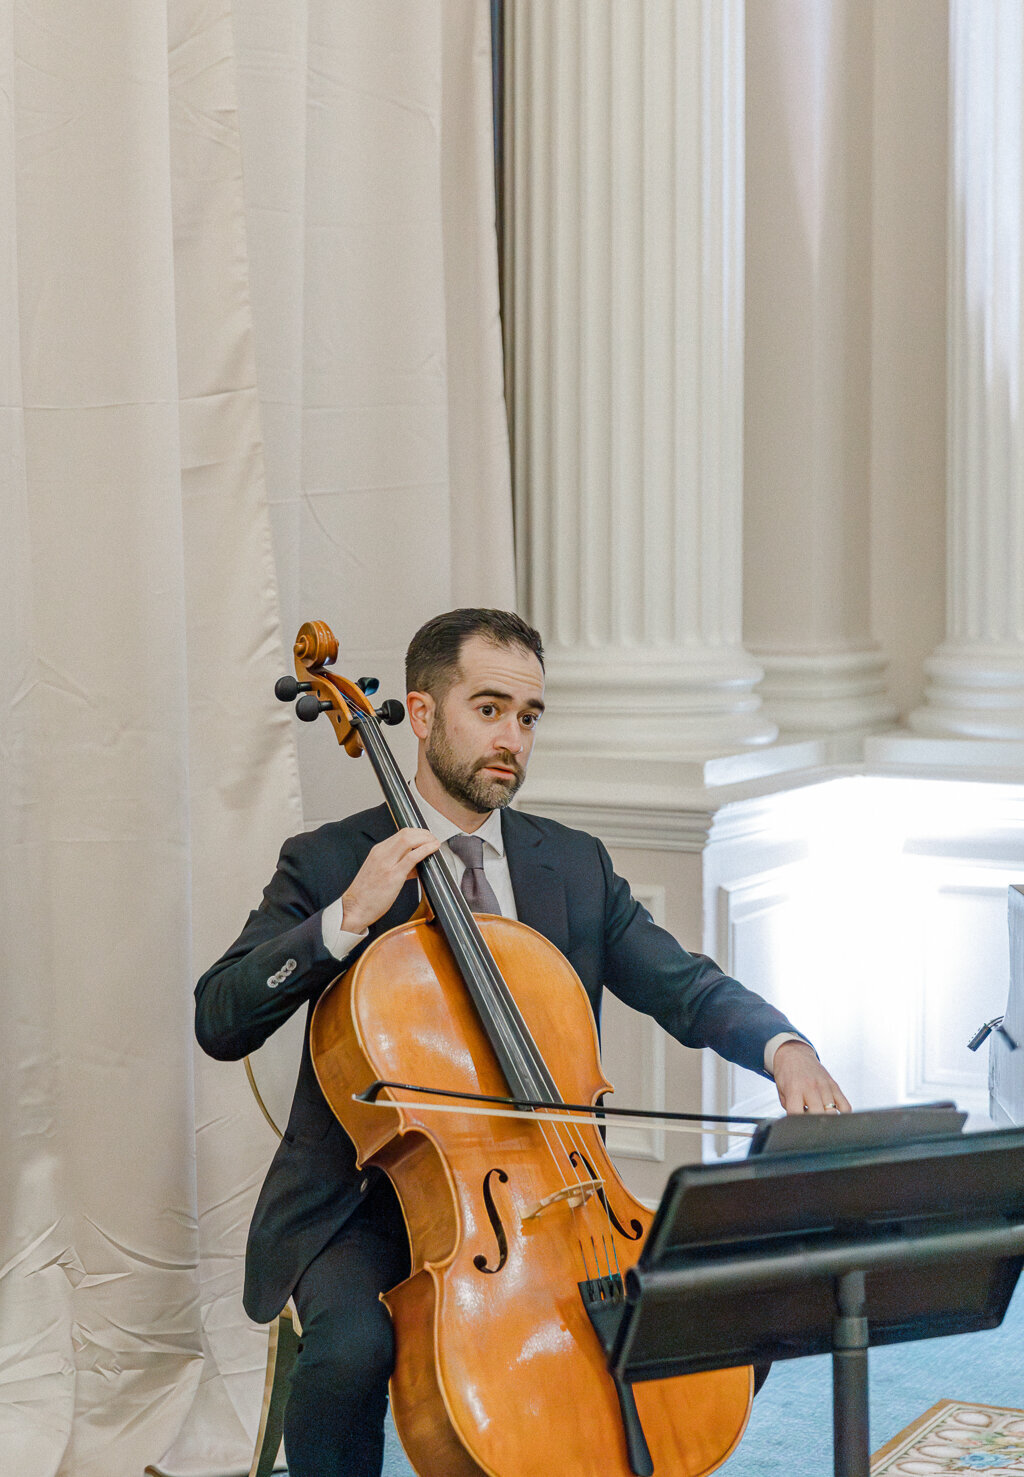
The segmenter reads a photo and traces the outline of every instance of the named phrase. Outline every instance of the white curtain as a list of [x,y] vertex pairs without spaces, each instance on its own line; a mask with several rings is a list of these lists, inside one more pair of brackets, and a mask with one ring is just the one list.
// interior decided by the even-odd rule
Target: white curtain
[[511,603],[511,544],[494,269],[486,0],[281,4],[267,0],[0,1],[0,492],[3,498],[3,639],[0,643],[0,780],[3,1031],[0,1288],[0,1470],[30,1477],[137,1477],[148,1462],[182,1475],[246,1470],[258,1413],[266,1335],[240,1313],[241,1256],[251,1205],[274,1143],[238,1067],[198,1058],[193,1047],[191,981],[237,933],[289,831],[347,806],[354,786],[316,728],[305,745],[302,808],[292,718],[271,696],[299,617],[330,619],[357,667],[372,661],[395,688],[400,650],[416,621],[453,602]]
[[[402,655],[412,633],[427,617],[458,604],[514,607],[511,500],[501,358],[494,211],[489,5],[486,0],[312,0],[241,0],[236,9],[239,87],[258,372],[283,624],[289,640],[302,619],[325,618],[337,634],[347,671],[381,677],[383,695],[402,696]],[[367,768],[330,755],[328,736],[314,728],[301,734],[300,754],[307,825],[332,818],[379,799]],[[408,731],[392,730],[403,758],[411,753]]]

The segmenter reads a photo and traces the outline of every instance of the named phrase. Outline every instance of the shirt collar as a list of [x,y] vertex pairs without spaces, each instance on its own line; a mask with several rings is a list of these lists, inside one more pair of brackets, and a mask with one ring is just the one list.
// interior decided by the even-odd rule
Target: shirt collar
[[[410,781],[410,789],[428,828],[439,841],[446,842],[453,836],[463,834],[459,826],[439,812],[423,798],[414,779]],[[472,834],[478,836],[499,856],[504,856],[504,843],[500,810],[491,811],[481,826]]]

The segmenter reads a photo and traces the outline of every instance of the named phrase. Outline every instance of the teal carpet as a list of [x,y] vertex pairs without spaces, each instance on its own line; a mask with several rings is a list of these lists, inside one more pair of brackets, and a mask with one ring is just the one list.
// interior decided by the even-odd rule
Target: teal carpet
[[[1003,1324],[996,1330],[875,1349],[870,1354],[871,1447],[875,1450],[942,1398],[1024,1408],[1024,1282],[1022,1278]],[[735,1455],[719,1471],[731,1477],[823,1477],[832,1471],[831,1362],[828,1356],[777,1363],[756,1400],[747,1431]],[[383,1477],[412,1477],[412,1471],[390,1426]]]
[[[942,1398],[1024,1408],[1024,1279],[1019,1284],[1002,1325],[994,1330],[873,1349],[869,1353],[871,1449],[875,1451]],[[730,1477],[820,1477],[832,1471],[831,1360],[828,1356],[777,1363],[754,1404],[748,1429],[735,1455],[719,1470]]]

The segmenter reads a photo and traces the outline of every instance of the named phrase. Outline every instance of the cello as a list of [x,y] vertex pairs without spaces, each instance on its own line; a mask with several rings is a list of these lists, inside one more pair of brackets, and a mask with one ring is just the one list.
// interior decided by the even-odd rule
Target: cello
[[[410,1240],[411,1275],[384,1296],[395,1330],[396,1362],[390,1389],[394,1420],[409,1459],[421,1477],[547,1477],[553,1467],[570,1477],[700,1477],[725,1461],[744,1432],[752,1396],[752,1371],[745,1367],[625,1385],[610,1376],[597,1329],[623,1300],[625,1273],[636,1260],[652,1215],[621,1183],[600,1134],[600,1100],[611,1088],[601,1072],[596,1024],[584,989],[565,957],[543,936],[516,920],[473,913],[441,857],[434,853],[417,867],[423,901],[413,918],[377,939],[319,998],[310,1025],[311,1058],[324,1097],[355,1145],[360,1163],[383,1169],[396,1189]],[[425,826],[380,728],[403,717],[401,704],[371,705],[373,686],[332,673],[339,645],[324,622],[304,624],[294,646],[297,682],[282,678],[278,696],[299,696],[297,714],[308,721],[326,712],[348,754],[367,753],[397,828]]]

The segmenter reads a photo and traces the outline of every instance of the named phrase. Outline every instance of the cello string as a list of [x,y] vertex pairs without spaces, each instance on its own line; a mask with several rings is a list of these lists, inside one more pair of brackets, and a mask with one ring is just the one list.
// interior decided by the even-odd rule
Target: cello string
[[[524,1036],[527,1051],[541,1067],[546,1078],[554,1087],[554,1081],[515,1003],[514,996],[491,953],[468,902],[442,862],[439,870],[443,880],[435,902],[447,914],[449,925],[459,923],[474,946],[487,974],[493,970],[495,984],[499,981],[506,998],[494,990],[495,1005],[515,1027],[518,1020],[520,1030],[512,1033]],[[352,711],[352,705],[346,697],[351,719],[358,713],[357,729],[364,741],[364,746],[383,786],[385,770],[391,783],[392,796],[385,792],[396,825],[406,818],[397,812],[405,810],[407,818],[423,826],[423,820],[376,718],[359,709]],[[577,1129],[570,1124],[567,1137],[572,1148],[566,1147],[564,1128],[546,1123],[541,1127],[542,1139],[565,1189],[573,1180],[579,1187],[585,1183],[587,1158],[583,1140]],[[534,1078],[534,1096],[542,1097],[540,1079]],[[605,1194],[603,1201],[610,1232],[611,1219]],[[552,1135],[558,1148],[552,1146]]]
[[622,1275],[617,1254],[615,1243],[613,1238],[611,1243],[612,1247],[612,1252],[615,1263],[615,1276],[619,1283],[624,1287],[624,1279]]
[[[466,899],[439,857],[434,865],[429,857],[421,870],[425,879],[435,881],[428,894],[459,968],[456,939],[469,967],[477,966],[473,981],[460,969],[495,1052],[499,1042],[516,1080],[508,1079],[508,1086],[533,1098],[559,1099],[557,1086],[488,947]],[[396,827],[412,824],[424,828],[423,820],[376,718],[352,700],[324,673],[328,687],[342,702],[379,779]],[[531,1114],[541,1131],[541,1139],[565,1191],[573,1179],[581,1187],[586,1157],[578,1130],[569,1126],[569,1142],[578,1144],[578,1156],[566,1148],[563,1127]],[[580,1197],[585,1204],[593,1190]],[[433,1105],[417,1104],[421,1112]],[[492,1116],[523,1116],[503,1112]]]
[[[431,890],[438,894],[430,899],[456,933],[460,930],[471,945],[485,976],[489,976],[494,1029],[500,1031],[503,1019],[505,1043],[511,1064],[518,1053],[521,1065],[514,1068],[531,1087],[531,1096],[538,1097],[558,1092],[547,1066],[483,937],[470,906],[443,863],[437,869],[441,886]],[[424,829],[423,819],[383,734],[377,714],[356,703],[333,681],[333,674],[323,672],[328,686],[342,700],[351,726],[355,727],[381,784],[396,825],[413,823]],[[560,1126],[553,1130],[557,1151],[551,1146],[551,1126],[542,1125],[543,1142],[557,1169],[564,1189],[567,1185],[564,1162],[578,1185],[583,1182],[582,1168],[574,1162],[574,1152],[567,1151]],[[575,1139],[581,1160],[585,1162],[582,1142],[574,1129],[570,1129],[570,1143]],[[427,877],[434,868],[424,865]]]
[[[520,1080],[516,1083],[510,1084],[515,1091],[518,1086],[521,1090],[524,1082],[533,1080],[533,1074],[529,1070],[529,1052],[525,1059],[518,1055],[517,1052],[513,1052],[513,1056],[511,1056],[511,1060],[513,1060],[513,1067],[518,1072],[521,1064],[526,1063],[526,1071],[520,1074]],[[587,1269],[587,1255],[582,1241],[579,1241],[579,1254],[584,1262],[585,1269]],[[600,1279],[600,1258],[597,1258],[597,1250],[594,1243],[595,1261],[597,1261],[597,1267],[595,1267],[595,1272],[597,1272],[598,1279]],[[575,1133],[576,1142],[583,1143],[582,1134]],[[542,1127],[542,1131],[545,1135],[545,1145],[547,1145],[547,1139],[548,1127]],[[559,1139],[559,1144],[561,1149],[564,1153],[564,1144],[561,1136]],[[496,1035],[501,1038],[501,1028],[496,1027]],[[489,1026],[487,1021],[483,1022],[484,1023],[489,1035]],[[615,1239],[612,1239],[612,1250],[615,1251]],[[556,1163],[559,1162],[559,1156],[555,1155]],[[616,1252],[616,1264],[618,1264],[618,1252]],[[320,674],[313,674],[310,671],[310,675],[322,675]],[[381,743],[383,743],[383,736],[381,736]],[[508,988],[506,984],[504,988]],[[551,1077],[549,1073],[547,1077]],[[625,1251],[625,1244],[624,1246],[624,1253]],[[331,675],[323,674],[327,676]]]
[[[608,1236],[614,1240],[614,1234],[611,1210],[607,1192],[607,1183],[603,1176],[597,1176],[595,1173],[594,1177],[600,1179],[601,1189],[599,1199],[603,1210]],[[570,1131],[581,1141],[579,1151],[581,1160],[584,1165],[588,1163],[582,1144],[582,1136],[575,1128]],[[598,1272],[600,1276],[600,1264],[597,1254],[595,1241],[594,1246],[598,1267]],[[589,1200],[577,1209],[587,1210],[589,1202]],[[606,1238],[602,1231],[602,1242]],[[595,1163],[599,1162],[595,1153]],[[577,1208],[573,1207],[574,1216]]]
[[[533,1096],[550,1095],[555,1089],[553,1080],[516,1004],[514,996],[489,950],[467,901],[440,857],[428,857],[421,866],[427,881],[435,874],[436,909],[450,943],[454,949],[453,936],[460,938],[463,947],[468,946],[487,982],[494,1027],[503,1034],[505,1048],[521,1059],[515,1069],[538,1088]],[[352,714],[383,788],[396,825],[409,824],[424,827],[422,817],[375,718],[371,724],[365,711],[357,710]],[[483,978],[476,983],[479,990],[483,985]]]
[[[519,1017],[531,1053],[544,1069],[545,1076],[553,1083],[542,1057],[514,1002],[514,997],[488,947],[467,900],[442,862],[440,868],[443,880],[436,902],[451,924],[459,923],[475,947],[481,959],[489,964],[507,997],[506,1002],[496,990],[494,1003],[510,1017],[508,1000]],[[385,769],[390,780],[395,804],[390,807],[396,824],[406,818],[395,812],[406,808],[408,818],[423,826],[423,821],[375,716],[372,722],[364,711],[359,712],[358,731],[364,739],[364,745],[383,785]],[[573,1153],[567,1150],[560,1128],[544,1124],[541,1130],[545,1146],[565,1189],[573,1179],[578,1186],[584,1183],[583,1167],[574,1163]],[[533,1095],[540,1097],[546,1086],[535,1078]],[[582,1140],[576,1149],[584,1163]],[[557,1147],[553,1147],[551,1141],[552,1131]]]
[[[505,981],[468,902],[441,858],[437,858],[441,881],[430,900],[449,927],[462,923],[462,930],[485,965],[485,974],[492,974],[503,989],[492,988],[493,1008],[520,1022],[520,1032],[512,1031],[513,1038],[525,1036],[524,1046],[527,1060],[527,1081],[532,1081],[531,1095],[538,1099],[548,1095],[547,1085],[530,1068],[528,1058],[534,1057],[557,1096],[561,1096],[522,1017],[509,984]],[[606,1228],[601,1234],[607,1252],[607,1240],[615,1241],[606,1177],[589,1168],[587,1149],[578,1120],[569,1115],[533,1112],[529,1116],[540,1127],[542,1141],[564,1191],[573,1183],[580,1189],[596,1178],[600,1186],[600,1204]],[[396,825],[411,821],[423,827],[422,817],[376,720],[359,725],[371,761],[378,760],[374,768],[385,769],[390,779],[395,803],[391,807]],[[586,1210],[586,1222],[590,1221],[589,1203],[595,1193],[591,1187],[581,1194],[579,1205],[569,1205],[575,1219],[578,1210]],[[598,1280],[601,1272],[595,1237],[591,1234]],[[527,1116],[512,1110],[491,1115],[516,1117]],[[589,1155],[599,1164],[601,1158],[592,1148]],[[590,1276],[584,1256],[584,1273]]]

